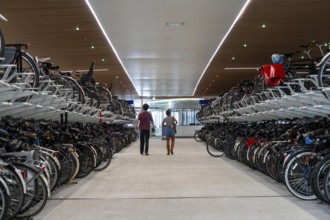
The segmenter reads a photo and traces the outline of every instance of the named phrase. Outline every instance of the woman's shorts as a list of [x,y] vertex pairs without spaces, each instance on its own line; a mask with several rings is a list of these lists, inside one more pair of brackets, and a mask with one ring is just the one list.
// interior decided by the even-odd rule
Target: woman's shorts
[[166,127],[165,130],[165,136],[168,137],[174,137],[175,136],[175,132],[173,127]]

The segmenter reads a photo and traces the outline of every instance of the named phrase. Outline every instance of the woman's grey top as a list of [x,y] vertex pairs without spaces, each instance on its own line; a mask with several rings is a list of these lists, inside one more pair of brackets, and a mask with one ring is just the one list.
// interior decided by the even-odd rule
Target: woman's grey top
[[174,125],[174,117],[172,116],[167,116],[165,119],[164,117],[163,124],[165,121],[166,127],[173,127]]

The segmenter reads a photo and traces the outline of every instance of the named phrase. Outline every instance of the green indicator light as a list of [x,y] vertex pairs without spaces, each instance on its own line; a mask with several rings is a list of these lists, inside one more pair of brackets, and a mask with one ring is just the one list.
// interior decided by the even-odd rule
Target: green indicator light
[[246,43],[242,45],[244,46],[242,47],[245,47],[246,49],[247,45]]

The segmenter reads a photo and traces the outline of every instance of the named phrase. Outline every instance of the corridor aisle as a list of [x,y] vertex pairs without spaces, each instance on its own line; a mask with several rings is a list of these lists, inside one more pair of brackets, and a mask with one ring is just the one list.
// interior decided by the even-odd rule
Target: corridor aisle
[[192,139],[177,139],[173,155],[169,156],[165,154],[165,141],[153,137],[150,141],[149,156],[139,155],[139,143],[135,143],[115,156],[110,166],[102,172],[94,173],[86,178],[81,180],[75,185],[66,185],[55,191],[42,212],[33,219],[59,220],[74,219],[85,220],[89,219],[106,220],[230,220],[274,220],[288,220],[297,219],[301,220],[330,219],[330,206],[318,203],[318,201],[303,201],[292,196],[283,184],[278,183],[254,170],[226,158],[212,158],[207,154],[204,144],[196,142]]

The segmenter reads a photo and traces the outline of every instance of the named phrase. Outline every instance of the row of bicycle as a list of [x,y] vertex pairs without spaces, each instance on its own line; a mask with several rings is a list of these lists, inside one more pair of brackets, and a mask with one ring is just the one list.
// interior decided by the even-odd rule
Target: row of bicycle
[[[323,44],[314,41],[311,43],[303,46],[306,58],[293,60],[294,53],[282,54],[273,54],[272,57],[273,64],[263,65],[258,68],[259,74],[256,76],[255,81],[244,81],[237,86],[233,87],[230,91],[226,92],[211,100],[208,105],[203,106],[201,111],[196,115],[201,122],[221,122],[229,120],[233,122],[287,119],[319,116],[324,117],[330,114],[330,53],[328,48],[325,54],[323,47],[325,45],[329,46],[329,43]],[[313,47],[319,48],[320,56],[311,56],[311,51]]]
[[230,123],[208,124],[195,133],[195,141],[205,141],[207,152],[212,156],[219,157],[224,154],[230,159],[236,160],[271,177],[277,181],[285,183],[289,191],[295,196],[301,199],[310,200],[318,198],[323,202],[330,204],[330,121],[326,118],[316,118],[312,119],[277,120],[248,123]]
[[197,113],[197,118],[202,122],[209,123],[214,122],[214,123],[226,121],[237,122],[242,122],[246,121],[253,122],[265,120],[291,119],[298,118],[312,118],[316,116],[327,117],[330,113],[330,87],[319,87],[315,78],[317,75],[311,75],[306,78],[298,78],[294,79],[290,82],[286,82],[262,92],[255,92],[253,83],[243,83],[238,86],[233,88],[222,96],[212,100],[209,104],[202,107],[201,111]]
[[0,98],[0,116],[10,115],[14,117],[19,117],[40,119],[57,120],[59,121],[62,114],[67,113],[69,120],[73,122],[88,122],[97,123],[101,120],[116,123],[124,123],[132,121],[135,117],[135,111],[133,106],[126,101],[112,95],[111,86],[101,85],[94,80],[94,62],[92,62],[88,71],[77,78],[76,72],[61,72],[58,66],[54,66],[51,62],[49,58],[42,58],[34,57],[27,52],[28,44],[4,44],[4,37],[0,28]]
[[34,216],[42,210],[53,190],[64,184],[75,181],[75,179],[85,177],[93,171],[101,171],[107,168],[110,164],[112,156],[123,148],[129,146],[131,142],[137,140],[138,134],[125,126],[121,125],[111,125],[104,122],[102,125],[92,124],[70,123],[62,124],[52,121],[41,121],[17,119],[6,117],[0,119],[0,219],[27,218]]

